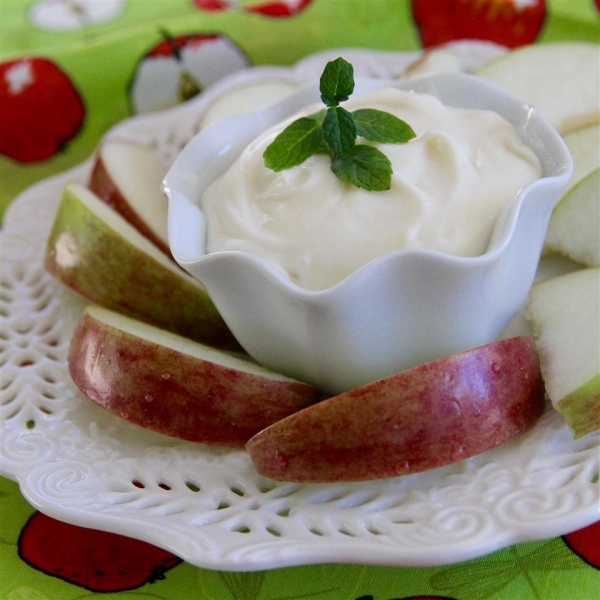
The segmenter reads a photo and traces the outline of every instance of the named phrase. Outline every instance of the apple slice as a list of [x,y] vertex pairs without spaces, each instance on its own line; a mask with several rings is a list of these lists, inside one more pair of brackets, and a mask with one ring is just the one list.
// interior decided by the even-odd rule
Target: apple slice
[[565,191],[564,195],[580,181],[592,172],[600,167],[600,123],[598,123],[569,132],[563,136],[564,141],[568,148],[572,156],[573,162],[573,174]]
[[539,352],[541,368],[547,392],[556,410],[563,415],[577,438],[600,428],[600,268],[585,269],[545,280],[534,285],[531,291],[526,309]]
[[358,481],[414,473],[438,467],[467,458],[496,446],[529,427],[543,412],[545,403],[543,383],[534,342],[530,336],[507,339],[425,364],[338,395],[283,419],[253,437],[246,446],[259,473],[273,479],[297,482],[327,482]]
[[272,423],[319,400],[320,392],[311,386],[272,372],[232,352],[220,351],[98,306],[90,306],[85,311],[78,324],[71,343],[68,361],[70,374],[74,382],[86,396],[107,410],[133,423],[161,433],[187,440],[242,448],[249,438]]
[[549,224],[546,237],[546,245],[548,249],[556,251],[567,256],[573,260],[588,266],[600,266],[600,168],[594,171],[582,180],[563,197],[553,211]]
[[246,84],[217,96],[209,106],[202,119],[201,127],[205,127],[221,119],[260,110],[282,100],[299,89],[298,85],[290,81],[265,81],[254,85]]
[[130,141],[108,140],[100,145],[90,177],[88,187],[101,199],[112,207],[144,235],[170,256],[167,231],[167,222],[168,202],[160,187],[168,167],[154,149]]
[[94,302],[155,324],[190,338],[219,346],[240,348],[202,286],[179,267],[124,219],[84,186],[71,183],[65,190],[48,239],[44,264],[47,270],[62,283]]
[[451,42],[426,49],[420,57],[410,65],[402,75],[402,77],[413,77],[436,72],[467,72],[471,73],[478,70],[488,62],[506,54],[508,48],[492,42],[470,40],[466,42]]
[[538,108],[560,133],[598,122],[600,118],[600,45],[583,42],[557,42],[522,47],[484,65],[476,74],[503,87]]

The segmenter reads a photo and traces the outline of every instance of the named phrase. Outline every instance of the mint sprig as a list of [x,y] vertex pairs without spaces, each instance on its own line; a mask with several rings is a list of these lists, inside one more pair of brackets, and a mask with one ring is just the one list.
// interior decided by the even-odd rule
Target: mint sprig
[[329,108],[321,126],[324,141],[333,155],[339,155],[343,154],[352,148],[355,144],[355,140],[357,136],[357,131],[352,114],[341,107],[337,106]]
[[279,171],[297,166],[319,150],[323,140],[323,136],[320,123],[316,119],[305,117],[295,121],[283,130],[267,148],[263,155],[265,166],[275,171]]
[[391,184],[392,166],[387,156],[374,147],[366,145],[356,145],[346,153],[333,159],[331,168],[337,177],[347,181],[358,187],[373,191],[382,191],[390,189]]
[[320,85],[321,99],[326,106],[333,107],[348,99],[353,92],[355,84],[352,65],[340,57],[334,61],[330,61],[326,66],[320,79]]
[[371,145],[356,145],[357,137],[380,143],[405,143],[415,137],[415,133],[406,122],[389,113],[374,109],[360,109],[350,113],[339,104],[347,100],[354,91],[355,84],[352,65],[340,57],[327,64],[320,79],[321,99],[327,108],[309,116],[297,119],[284,129],[265,150],[263,157],[267,168],[279,171],[297,166],[316,153],[329,155],[332,162],[331,169],[337,177],[368,191],[382,191],[391,188],[392,165],[386,155]]

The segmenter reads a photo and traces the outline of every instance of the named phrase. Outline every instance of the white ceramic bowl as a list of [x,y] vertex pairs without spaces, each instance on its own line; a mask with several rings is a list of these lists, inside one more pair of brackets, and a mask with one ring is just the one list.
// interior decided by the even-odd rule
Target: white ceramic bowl
[[309,104],[320,100],[317,81],[282,101],[259,112],[223,120],[199,132],[182,151],[167,174],[163,185],[169,199],[168,229],[171,250],[177,262],[203,284],[237,339],[254,359],[272,369],[312,383],[334,394],[434,359],[493,341],[501,334],[522,307],[535,276],[551,212],[572,174],[572,160],[561,138],[536,109],[486,81],[460,73],[444,73],[404,81],[358,80],[354,96],[390,85],[435,95],[446,104],[466,108],[494,110],[513,124],[542,161],[543,177],[522,189],[501,214],[484,255],[466,258],[425,250],[399,250],[372,261],[336,285],[325,290],[311,291],[297,286],[268,261],[250,254],[230,251],[205,254],[205,218],[197,203],[204,189],[229,166],[249,142],[259,134]]

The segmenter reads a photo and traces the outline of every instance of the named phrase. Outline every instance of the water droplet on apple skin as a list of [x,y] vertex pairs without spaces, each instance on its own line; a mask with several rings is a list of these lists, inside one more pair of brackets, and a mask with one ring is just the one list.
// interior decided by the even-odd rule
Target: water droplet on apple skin
[[407,474],[410,470],[411,466],[409,461],[407,459],[396,464],[394,468],[394,472],[399,476]]
[[496,362],[494,362],[491,367],[492,371],[496,374],[500,374],[501,370],[501,369],[500,365]]
[[452,456],[454,461],[458,461],[463,459],[465,454],[465,449],[463,445],[459,445],[454,451]]
[[288,465],[289,461],[288,457],[282,454],[281,455],[277,449],[275,452],[275,458],[279,464],[280,466],[285,467]]
[[144,400],[147,402],[152,402],[154,399],[153,395],[147,394],[144,396]]

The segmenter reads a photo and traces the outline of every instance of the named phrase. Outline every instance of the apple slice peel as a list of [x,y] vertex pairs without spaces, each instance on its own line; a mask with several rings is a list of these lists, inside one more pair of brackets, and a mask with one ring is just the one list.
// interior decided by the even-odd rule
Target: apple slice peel
[[65,189],[47,243],[44,266],[59,281],[93,302],[165,328],[190,338],[217,346],[239,349],[239,345],[229,330],[203,287],[186,273],[120,215],[81,184],[70,184]]
[[250,437],[267,426],[321,399],[321,394],[316,388],[270,371],[239,354],[215,349],[101,307],[92,305],[87,308],[79,321],[72,339],[68,360],[70,375],[77,387],[90,399],[107,410],[140,426],[184,440],[241,448]]
[[105,140],[99,147],[88,183],[88,188],[120,214],[141,233],[154,243],[169,256],[171,255],[168,243],[167,226],[168,202],[160,187],[168,167],[153,148],[123,140]]
[[535,344],[529,335],[500,341],[431,362],[346,392],[303,410],[272,425],[249,440],[246,447],[259,473],[275,480],[321,483],[359,481],[405,475],[443,466],[479,454],[500,444],[531,426],[544,411],[545,396]]
[[538,350],[547,393],[555,409],[564,416],[575,437],[579,438],[600,429],[600,268],[587,268],[535,283],[530,293],[526,307],[526,315],[531,325]]

